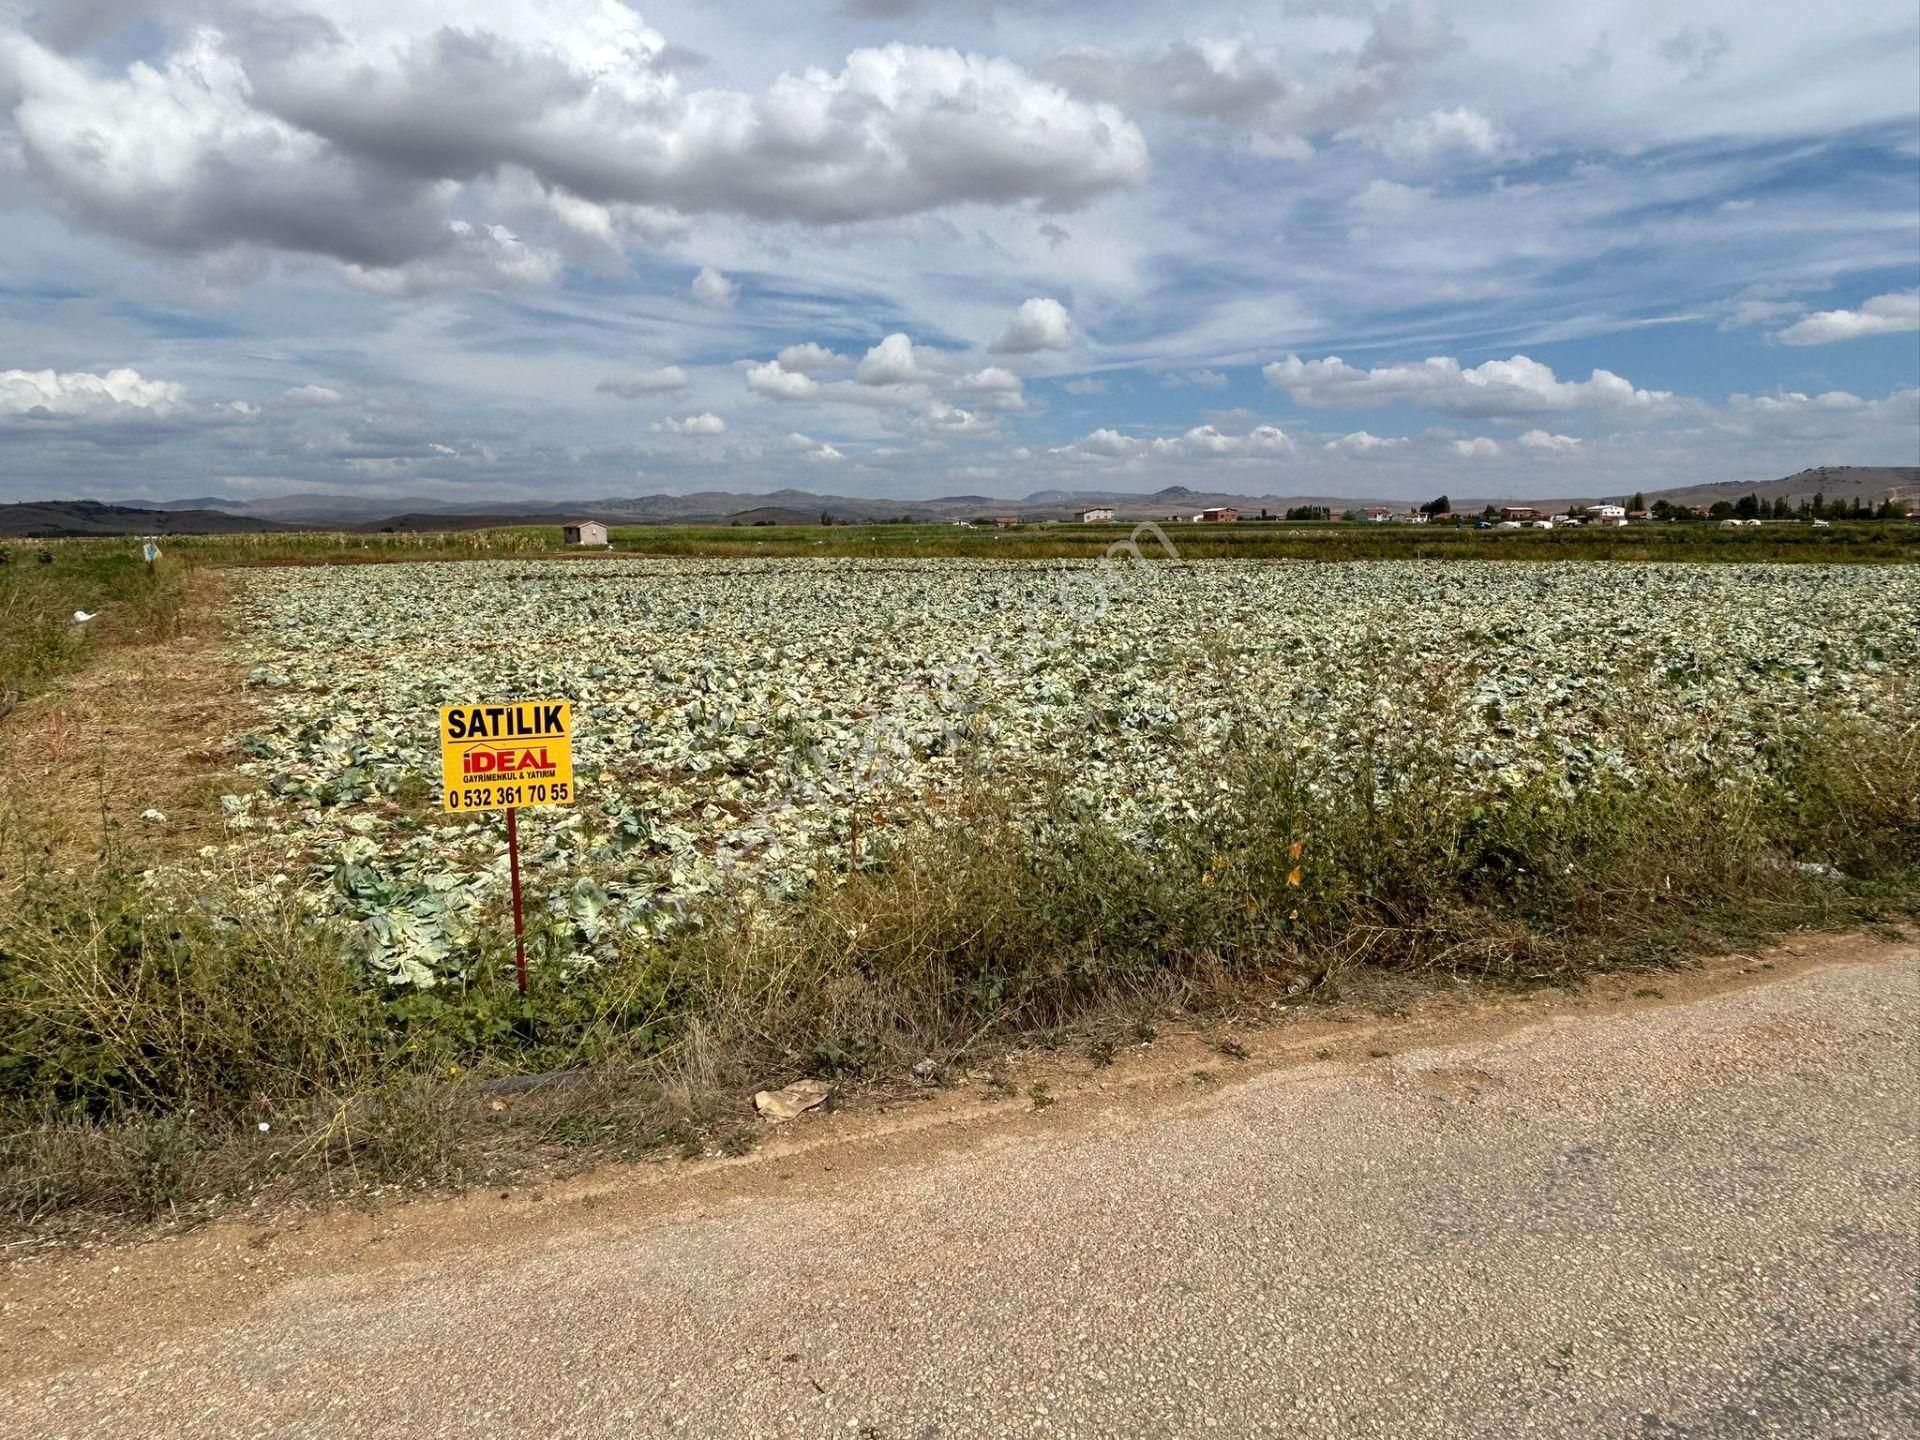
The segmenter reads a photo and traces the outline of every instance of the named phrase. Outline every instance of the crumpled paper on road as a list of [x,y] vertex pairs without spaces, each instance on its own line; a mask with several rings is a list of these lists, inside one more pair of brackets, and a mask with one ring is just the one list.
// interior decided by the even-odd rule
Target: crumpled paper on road
[[795,1083],[777,1091],[762,1090],[754,1095],[754,1105],[761,1115],[777,1123],[786,1121],[823,1102],[830,1092],[830,1087],[818,1080],[806,1079]]

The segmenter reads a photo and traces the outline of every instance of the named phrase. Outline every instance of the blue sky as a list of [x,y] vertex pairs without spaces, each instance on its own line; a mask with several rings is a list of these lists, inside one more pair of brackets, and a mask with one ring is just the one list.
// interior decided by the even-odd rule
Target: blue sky
[[224,0],[0,3],[0,497],[254,495],[319,490],[463,500],[784,487],[900,497],[1070,489],[1396,497],[1595,494],[1714,480],[1765,479],[1816,464],[1920,464],[1920,16],[1886,4],[1363,5],[1324,0],[1256,7],[852,0],[827,4]]

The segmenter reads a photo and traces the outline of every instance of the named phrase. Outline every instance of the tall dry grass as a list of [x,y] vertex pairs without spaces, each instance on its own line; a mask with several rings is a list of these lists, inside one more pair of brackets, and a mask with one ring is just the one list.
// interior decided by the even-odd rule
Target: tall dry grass
[[[268,1187],[456,1184],[568,1148],[629,1155],[690,1143],[741,1124],[752,1088],[811,1074],[847,1079],[899,1076],[923,1057],[956,1065],[1034,1035],[1252,995],[1298,999],[1331,993],[1359,966],[1466,974],[1505,982],[1570,981],[1594,966],[1648,964],[1731,938],[1911,913],[1920,905],[1920,727],[1911,699],[1893,698],[1878,722],[1829,718],[1783,738],[1774,765],[1747,779],[1710,771],[1646,784],[1482,794],[1418,750],[1393,756],[1393,782],[1326,785],[1295,758],[1247,745],[1226,800],[1204,819],[1125,838],[1100,814],[1067,804],[1017,818],[990,801],[779,912],[715,915],[688,935],[571,979],[550,963],[522,1002],[494,962],[477,964],[468,983],[427,994],[385,991],[361,972],[346,934],[291,905],[252,910],[217,892],[174,896],[110,867],[84,883],[20,887],[0,919],[0,1208],[20,1224],[72,1215],[151,1214]],[[502,1118],[486,1087],[565,1076]]]

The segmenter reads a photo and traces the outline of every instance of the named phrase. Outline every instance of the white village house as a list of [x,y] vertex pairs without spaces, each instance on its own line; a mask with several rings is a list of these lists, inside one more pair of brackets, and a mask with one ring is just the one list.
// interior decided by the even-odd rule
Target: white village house
[[571,546],[584,546],[609,548],[609,539],[607,527],[599,522],[587,520],[567,523],[563,528],[564,543]]
[[1592,524],[1608,527],[1621,527],[1627,525],[1625,506],[1614,504],[1601,504],[1589,507],[1587,514]]
[[1115,519],[1115,510],[1111,507],[1094,506],[1080,509],[1075,513],[1081,523],[1092,524],[1112,523]]

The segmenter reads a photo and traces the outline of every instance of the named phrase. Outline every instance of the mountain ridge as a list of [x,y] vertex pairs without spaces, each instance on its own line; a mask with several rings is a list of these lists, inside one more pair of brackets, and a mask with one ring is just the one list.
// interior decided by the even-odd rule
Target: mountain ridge
[[[242,503],[211,496],[133,504],[80,500],[40,500],[0,505],[0,537],[51,537],[98,534],[243,533],[321,529],[416,531],[591,520],[617,525],[689,523],[812,523],[826,515],[838,522],[969,520],[1009,514],[1023,521],[1070,520],[1078,507],[1109,505],[1123,521],[1183,519],[1208,506],[1233,506],[1246,515],[1283,516],[1291,507],[1322,506],[1336,511],[1377,505],[1404,511],[1416,503],[1401,499],[1204,492],[1177,485],[1148,493],[1100,490],[1040,490],[1016,500],[965,494],[918,500],[839,496],[789,488],[767,493],[716,491],[597,499],[557,505],[551,501],[449,502],[423,497],[362,497],[309,492]],[[1706,505],[1755,493],[1764,501],[1812,499],[1879,501],[1893,495],[1920,502],[1920,466],[1824,466],[1765,481],[1720,482],[1642,491],[1649,504],[1661,498],[1678,505]],[[1549,509],[1630,497],[1618,491],[1550,498],[1508,496],[1461,498],[1454,508],[1471,514],[1490,504],[1526,504]]]

